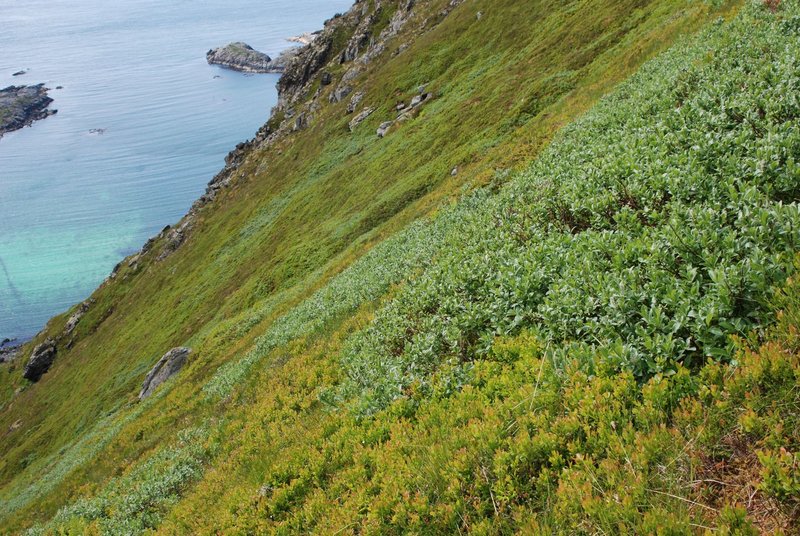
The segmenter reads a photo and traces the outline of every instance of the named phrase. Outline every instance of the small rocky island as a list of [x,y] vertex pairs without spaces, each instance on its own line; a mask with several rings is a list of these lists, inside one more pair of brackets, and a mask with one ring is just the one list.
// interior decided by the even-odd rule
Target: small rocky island
[[208,63],[243,72],[252,73],[281,73],[285,70],[287,55],[282,53],[278,58],[273,60],[269,55],[255,50],[250,46],[242,42],[233,42],[224,47],[210,50],[206,54]]
[[0,137],[9,132],[20,129],[31,124],[37,120],[43,119],[58,112],[47,108],[54,100],[48,96],[48,89],[42,84],[27,86],[10,86],[0,90]]

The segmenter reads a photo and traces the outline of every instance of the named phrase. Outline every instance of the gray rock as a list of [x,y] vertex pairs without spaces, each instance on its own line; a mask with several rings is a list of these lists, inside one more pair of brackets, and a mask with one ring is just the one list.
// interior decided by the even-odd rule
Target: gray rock
[[301,112],[296,116],[294,124],[292,128],[293,131],[297,131],[302,130],[309,127],[310,122],[310,118],[305,112]]
[[37,382],[50,368],[56,357],[57,351],[55,341],[48,339],[45,342],[35,347],[26,365],[23,373],[23,377],[33,382]]
[[430,94],[428,93],[422,93],[424,94],[414,96],[412,99],[410,106],[413,108],[415,108],[419,106],[425,102],[430,98]]
[[361,73],[361,69],[356,66],[349,69],[345,73],[342,77],[342,82],[349,82],[353,80],[358,77]]
[[305,32],[297,36],[288,37],[286,41],[298,43],[303,45],[307,45],[312,43],[319,35],[322,31],[317,31],[315,32]]
[[82,302],[78,309],[68,320],[65,326],[65,334],[69,335],[72,333],[82,318],[88,310],[93,300]]
[[334,90],[329,99],[331,103],[337,103],[343,100],[352,93],[353,89],[350,85],[340,85]]
[[331,73],[325,72],[324,72],[321,77],[321,85],[326,86],[331,84],[332,82],[332,77]]
[[161,251],[156,260],[160,262],[167,258],[179,248],[184,242],[187,236],[187,232],[193,224],[193,217],[187,216],[177,228],[171,228],[166,234],[166,241]]
[[340,59],[340,63],[344,63],[352,61],[358,57],[360,50],[368,44],[369,44],[371,35],[370,27],[375,19],[371,16],[364,18],[359,25],[350,39],[346,47],[341,54]]
[[349,103],[347,109],[348,114],[354,113],[356,109],[363,99],[365,95],[364,91],[360,91],[354,94]]
[[20,346],[7,346],[6,344],[10,343],[10,340],[5,340],[7,341],[0,345],[0,364],[5,363],[9,363],[15,360],[19,356],[20,350]]
[[368,107],[363,110],[352,119],[349,124],[349,129],[351,132],[354,131],[357,126],[366,119],[374,112],[374,108]]
[[155,391],[157,387],[176,374],[182,369],[186,362],[188,356],[191,352],[191,348],[179,347],[172,349],[162,356],[156,364],[147,375],[145,379],[141,390],[138,396],[140,400],[147,398]]
[[379,127],[377,131],[377,135],[382,138],[388,133],[389,129],[393,126],[394,122],[392,121],[387,121],[382,123]]

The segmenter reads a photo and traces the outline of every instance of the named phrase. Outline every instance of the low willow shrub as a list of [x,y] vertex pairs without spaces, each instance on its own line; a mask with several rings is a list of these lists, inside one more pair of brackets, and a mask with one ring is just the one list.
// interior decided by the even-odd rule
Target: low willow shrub
[[113,479],[96,495],[87,499],[81,499],[59,511],[47,526],[30,529],[27,534],[31,536],[43,534],[62,533],[75,534],[91,532],[107,535],[140,534],[159,525],[164,511],[177,502],[184,487],[202,474],[202,465],[208,453],[208,430],[204,428],[194,428],[180,432],[176,443],[162,449],[136,466],[128,473]]
[[243,357],[221,367],[203,389],[209,399],[217,399],[226,397],[238,383],[245,379],[253,366],[275,349],[293,340],[312,336],[318,333],[332,321],[353,313],[364,304],[380,298],[395,284],[428,265],[443,245],[442,239],[448,229],[458,226],[465,213],[475,209],[483,197],[477,197],[443,212],[431,221],[416,222],[401,232],[378,245],[356,262],[334,278],[323,288],[286,314],[278,318],[256,342],[253,348]]
[[92,460],[111,444],[122,429],[154,406],[161,402],[167,393],[168,389],[160,389],[150,397],[132,407],[123,408],[108,415],[96,423],[91,430],[81,435],[74,441],[49,457],[37,461],[42,468],[37,478],[29,476],[14,482],[5,496],[0,497],[0,518],[36,504],[64,482],[72,473]]
[[604,359],[642,382],[656,374],[673,374],[681,365],[696,369],[709,358],[724,362],[732,357],[731,335],[745,335],[768,322],[767,305],[772,289],[793,272],[793,255],[800,242],[800,165],[800,49],[797,2],[786,2],[776,13],[752,3],[732,24],[719,24],[651,62],[583,118],[566,129],[528,170],[514,177],[498,195],[485,198],[447,230],[439,255],[378,313],[374,322],[350,341],[342,359],[348,380],[342,390],[325,396],[334,404],[357,398],[356,412],[370,414],[405,394],[411,384],[426,388],[431,374],[444,364],[451,370],[468,368],[473,360],[489,352],[493,339],[531,328],[556,349],[580,350],[590,370],[595,348],[604,348]]

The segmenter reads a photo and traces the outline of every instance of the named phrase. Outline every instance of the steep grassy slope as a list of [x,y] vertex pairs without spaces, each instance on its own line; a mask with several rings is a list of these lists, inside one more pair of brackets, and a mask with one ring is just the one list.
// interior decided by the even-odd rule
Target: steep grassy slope
[[[166,521],[165,532],[220,530],[224,532],[415,533],[686,533],[708,531],[743,534],[798,531],[798,436],[797,285],[792,281],[783,293],[772,292],[796,269],[798,129],[797,4],[789,4],[777,13],[755,6],[731,26],[718,26],[657,60],[562,135],[541,158],[496,195],[478,194],[435,219],[417,241],[444,243],[431,266],[398,291],[375,316],[366,309],[331,336],[294,348],[290,361],[277,352],[241,396],[242,409],[230,413],[213,467]],[[324,390],[331,377],[344,382],[344,389]]]
[[[465,2],[447,13],[451,2],[417,2],[409,22],[354,82],[373,114],[350,134],[346,104],[327,101],[349,65],[334,60],[325,67],[336,81],[327,87],[311,79],[299,109],[313,113],[309,124],[247,151],[230,187],[198,212],[186,242],[166,260],[156,261],[166,236],[99,290],[70,347],[62,346],[55,367],[35,386],[21,384],[18,367],[3,372],[1,523],[12,531],[55,516],[45,528],[120,533],[160,526],[164,532],[430,532],[538,530],[609,532],[747,526],[746,512],[728,507],[726,497],[709,506],[704,486],[686,487],[700,456],[719,456],[717,437],[742,431],[723,422],[691,459],[704,410],[691,400],[728,399],[732,424],[744,402],[741,384],[731,383],[717,364],[694,376],[707,357],[727,363],[740,351],[750,360],[741,375],[759,386],[765,404],[750,407],[747,433],[762,444],[762,504],[779,512],[774,526],[792,524],[797,490],[791,471],[798,440],[792,433],[767,434],[768,424],[792,428],[794,360],[787,322],[773,336],[790,350],[775,357],[775,375],[763,375],[758,354],[736,349],[731,333],[756,339],[774,314],[770,291],[790,274],[797,235],[797,6],[791,2],[776,12],[754,5],[732,27],[722,23],[660,59],[563,134],[534,165],[527,164],[554,134],[651,55],[735,5],[629,2]],[[179,377],[142,404],[134,402],[137,386],[160,354],[179,344],[195,347],[195,359]],[[377,138],[374,129],[423,86],[434,96],[416,116]],[[398,10],[386,2],[371,23],[377,34]],[[449,207],[442,199],[487,183],[487,187]],[[794,286],[788,287],[785,318],[795,319]],[[435,215],[381,240],[432,209]],[[66,317],[52,321],[48,333],[60,333]],[[604,489],[629,488],[615,497]]]

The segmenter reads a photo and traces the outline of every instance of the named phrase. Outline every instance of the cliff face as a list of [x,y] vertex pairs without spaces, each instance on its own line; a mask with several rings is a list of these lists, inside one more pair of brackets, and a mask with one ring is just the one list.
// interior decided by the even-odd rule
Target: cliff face
[[[708,354],[721,361],[735,358],[730,335],[761,327],[770,313],[762,303],[767,288],[782,286],[788,273],[796,191],[788,179],[789,153],[768,141],[795,113],[786,100],[716,94],[713,80],[728,79],[727,88],[761,88],[762,69],[754,58],[766,54],[782,77],[789,71],[797,8],[748,7],[742,24],[728,28],[741,4],[641,0],[553,2],[506,0],[359,0],[345,13],[333,18],[284,65],[277,106],[253,138],[238,145],[187,215],[119,264],[90,300],[52,320],[13,362],[0,365],[0,526],[13,533],[34,525],[43,531],[119,533],[258,533],[549,532],[551,522],[612,532],[602,512],[632,532],[651,533],[662,518],[677,526],[734,524],[735,508],[710,521],[685,508],[697,495],[662,503],[642,488],[655,482],[669,495],[695,493],[677,470],[662,478],[662,469],[686,447],[675,421],[696,432],[706,385],[733,376],[717,362],[696,376]],[[706,26],[700,45],[682,47],[648,68],[578,124],[573,122],[653,57]],[[27,359],[37,346],[53,358],[35,385],[22,378]],[[609,490],[621,481],[634,491],[616,501],[592,495],[595,473]],[[792,464],[771,451],[775,475]],[[771,147],[776,151],[769,167],[756,157]],[[743,139],[739,152],[721,149]],[[757,180],[743,170],[761,169]],[[721,113],[712,102],[731,104]]]

